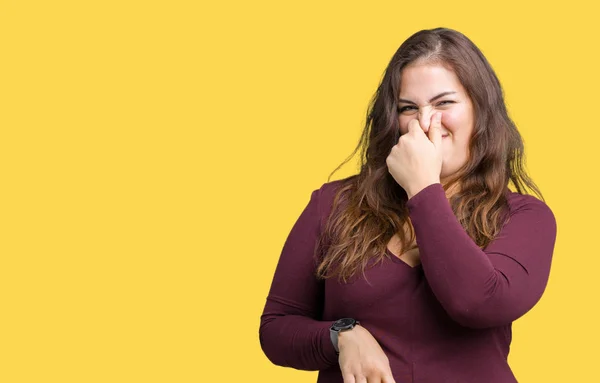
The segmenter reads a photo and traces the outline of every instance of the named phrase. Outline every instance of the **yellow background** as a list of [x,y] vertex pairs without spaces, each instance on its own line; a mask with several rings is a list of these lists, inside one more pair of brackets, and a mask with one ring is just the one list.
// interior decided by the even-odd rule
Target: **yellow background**
[[[548,6],[546,2],[361,1],[236,1],[207,3],[188,1],[0,1],[0,204],[0,382],[314,382],[317,374],[272,366],[261,351],[258,340],[259,318],[283,242],[312,193],[353,149],[363,125],[366,108],[388,62],[402,41],[418,30],[444,26],[464,32],[483,50],[503,84],[509,111],[525,139],[529,169],[558,219],[558,235],[552,273],[546,294],[534,310],[515,323],[511,363],[520,382],[598,382],[598,268],[598,145],[598,10],[582,0]],[[356,172],[353,160],[331,179],[338,179]]]

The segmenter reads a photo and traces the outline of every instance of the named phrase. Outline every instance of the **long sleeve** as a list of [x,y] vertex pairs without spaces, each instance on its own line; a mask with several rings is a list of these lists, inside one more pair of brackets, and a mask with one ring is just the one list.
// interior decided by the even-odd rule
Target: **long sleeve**
[[531,196],[520,196],[515,209],[510,211],[510,219],[496,238],[482,250],[468,235],[454,214],[441,184],[437,183],[428,186],[408,200],[407,205],[419,248],[423,270],[433,293],[447,313],[457,322],[464,326],[475,328],[483,328],[509,324],[530,310],[540,299],[548,282],[557,229],[554,214],[544,202]]
[[304,370],[322,370],[337,363],[337,357],[329,336],[330,321],[320,321],[323,302],[323,281],[319,281],[315,276],[316,262],[313,255],[317,239],[321,229],[321,211],[319,201],[322,196],[323,188],[313,191],[309,202],[292,228],[284,244],[278,263],[260,322],[259,337],[262,350],[271,362],[277,365]]

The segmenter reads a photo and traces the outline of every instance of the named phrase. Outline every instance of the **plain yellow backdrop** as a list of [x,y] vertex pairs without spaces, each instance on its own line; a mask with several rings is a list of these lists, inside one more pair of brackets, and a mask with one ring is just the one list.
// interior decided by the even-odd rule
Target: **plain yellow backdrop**
[[[520,382],[598,382],[598,280],[598,149],[598,8],[583,0],[548,4],[544,2],[415,1],[236,1],[207,3],[191,1],[22,1],[0,1],[0,382],[314,382],[317,374],[272,366],[258,345],[259,319],[283,242],[314,189],[326,182],[328,174],[352,152],[363,126],[367,105],[394,51],[415,31],[442,26],[457,29],[472,39],[487,56],[503,85],[509,111],[525,139],[528,167],[558,219],[558,236],[550,282],[540,304],[515,323],[511,363]],[[356,157],[331,179],[356,173]]]

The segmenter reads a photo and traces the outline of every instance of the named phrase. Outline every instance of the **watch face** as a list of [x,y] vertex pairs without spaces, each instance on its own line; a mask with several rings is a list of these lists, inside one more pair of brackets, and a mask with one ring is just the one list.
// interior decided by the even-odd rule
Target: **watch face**
[[338,320],[335,324],[336,327],[343,328],[348,327],[354,324],[355,322],[355,320],[351,318],[345,318]]

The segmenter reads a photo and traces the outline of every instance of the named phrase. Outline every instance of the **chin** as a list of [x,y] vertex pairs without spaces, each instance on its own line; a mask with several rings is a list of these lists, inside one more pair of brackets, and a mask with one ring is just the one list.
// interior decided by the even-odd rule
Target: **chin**
[[448,171],[448,170],[444,168],[444,164],[442,167],[442,170],[440,174],[440,179],[448,178],[449,177],[455,173],[454,171]]
[[449,177],[455,175],[458,171],[459,167],[451,169],[447,169],[443,163],[442,168],[440,175],[440,179],[448,178]]

